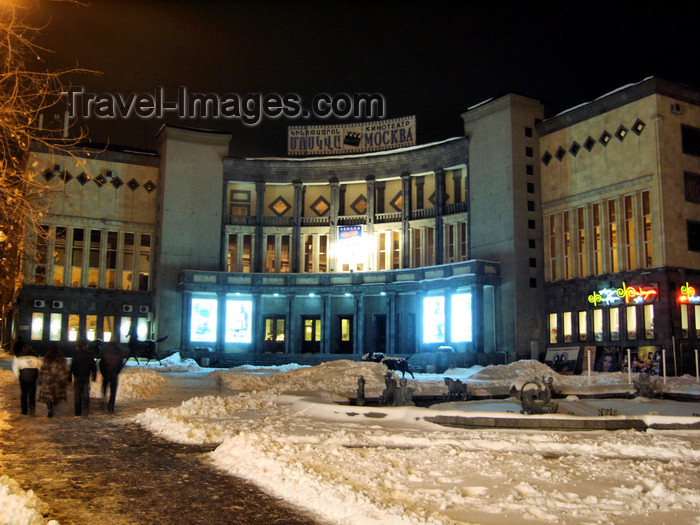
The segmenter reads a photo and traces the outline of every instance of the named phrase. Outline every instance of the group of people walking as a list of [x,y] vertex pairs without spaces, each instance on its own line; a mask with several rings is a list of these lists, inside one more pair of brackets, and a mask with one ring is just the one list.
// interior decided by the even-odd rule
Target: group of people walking
[[[66,401],[68,385],[72,383],[74,395],[74,412],[76,416],[88,416],[90,403],[90,382],[96,380],[98,364],[89,350],[85,341],[79,341],[76,346],[76,351],[69,366],[67,360],[59,349],[51,348],[41,359],[30,344],[18,340],[14,348],[13,373],[19,379],[21,394],[21,413],[34,415],[36,410],[36,400],[46,403],[48,418],[53,417],[56,405],[62,401]],[[124,362],[120,348],[113,342],[108,342],[103,347],[99,356],[99,367],[102,378],[102,394],[105,398],[109,388],[109,396],[107,407],[108,412],[114,412],[119,374],[124,366]]]

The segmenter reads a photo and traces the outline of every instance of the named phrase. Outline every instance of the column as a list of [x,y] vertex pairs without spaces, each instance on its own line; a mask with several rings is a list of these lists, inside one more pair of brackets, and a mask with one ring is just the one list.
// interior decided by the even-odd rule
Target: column
[[410,222],[412,209],[412,194],[411,177],[410,172],[403,172],[401,176],[402,180],[402,239],[401,239],[403,250],[402,255],[401,268],[410,268],[411,254],[412,251],[411,240]]
[[253,352],[258,355],[263,353],[264,328],[263,325],[263,313],[261,310],[261,304],[262,302],[260,293],[253,294],[252,320],[252,344]]
[[355,319],[355,353],[358,355],[364,355],[364,327],[365,323],[364,316],[364,295],[362,292],[358,291],[355,298],[355,309],[354,313]]
[[443,264],[444,256],[444,245],[443,218],[445,202],[445,173],[442,168],[438,168],[434,171],[435,175],[435,193],[436,197],[435,210],[435,237],[434,241],[435,259],[435,265]]
[[254,273],[261,273],[263,270],[263,265],[266,253],[263,249],[264,210],[264,205],[265,183],[260,181],[255,183],[256,189],[256,211],[255,232],[252,267]]
[[321,294],[322,306],[322,333],[320,353],[323,354],[330,354],[331,332],[331,313],[330,311],[331,307],[330,294],[325,293]]
[[[223,355],[225,352],[226,318],[226,292],[217,292],[217,328],[215,348],[215,352],[219,357],[219,354]],[[187,312],[186,316],[188,323],[191,316],[191,305],[190,307],[190,311]],[[190,334],[189,330],[184,340],[189,341]]]
[[[375,208],[376,199],[375,190],[376,184],[374,176],[370,175],[366,179],[367,206],[366,215],[366,231],[368,242],[376,248],[376,243],[374,237],[374,230]],[[375,270],[376,258],[371,255],[376,251],[371,249],[368,256],[370,260],[366,261],[367,264],[367,269],[371,271]]]
[[291,273],[299,273],[301,244],[301,226],[303,211],[303,186],[302,182],[297,180],[298,181],[293,181],[294,191],[293,218],[292,238],[291,241],[290,267]]
[[288,315],[285,345],[285,353],[289,354],[294,352],[295,345],[297,344],[297,322],[295,304],[295,295],[292,293],[287,296],[288,300]]
[[223,184],[222,210],[222,214],[220,258],[220,262],[219,267],[220,271],[227,272],[228,270],[227,266],[228,254],[228,237],[226,225],[228,220],[227,207],[227,197],[228,181],[224,181]]
[[338,221],[340,198],[339,182],[337,178],[330,179],[331,197],[330,207],[329,238],[327,249],[328,268],[330,272],[335,272],[339,267],[335,248],[338,241]]

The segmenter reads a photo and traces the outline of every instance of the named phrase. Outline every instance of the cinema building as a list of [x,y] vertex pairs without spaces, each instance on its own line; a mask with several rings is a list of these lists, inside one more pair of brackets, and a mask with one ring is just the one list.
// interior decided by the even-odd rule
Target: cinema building
[[69,353],[78,337],[109,339],[115,332],[124,344],[130,327],[136,323],[140,338],[169,336],[160,349],[205,356],[221,364],[298,362],[312,364],[331,359],[358,359],[369,350],[403,356],[425,364],[441,359],[462,366],[544,358],[548,349],[575,353],[579,363],[585,349],[683,346],[686,351],[700,340],[700,252],[698,241],[700,221],[700,120],[697,90],[651,78],[545,121],[542,103],[513,93],[468,109],[463,115],[465,135],[434,143],[377,152],[292,158],[236,158],[229,155],[229,134],[167,126],[158,133],[158,151],[88,148],[71,158],[33,150],[29,168],[54,187],[56,196],[39,236],[29,237],[24,282],[4,338],[21,336],[42,350],[57,344]]

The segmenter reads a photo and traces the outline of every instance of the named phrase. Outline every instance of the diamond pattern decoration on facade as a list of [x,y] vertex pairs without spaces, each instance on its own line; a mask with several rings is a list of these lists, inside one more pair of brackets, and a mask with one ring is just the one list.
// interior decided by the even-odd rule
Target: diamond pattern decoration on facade
[[552,159],[552,155],[547,150],[542,157],[542,163],[546,166],[550,163]]
[[575,157],[578,153],[580,151],[581,147],[578,143],[574,141],[570,147],[569,150],[570,154]]
[[313,212],[318,216],[324,216],[330,209],[330,204],[322,195],[313,202],[310,207]]
[[403,204],[402,193],[403,192],[399,191],[390,202],[390,204],[395,210],[399,212],[402,211]]
[[76,178],[76,179],[80,184],[84,186],[90,179],[90,175],[89,177],[85,172],[81,172]]
[[73,179],[73,177],[71,173],[66,170],[62,172],[57,176],[62,179],[64,183],[66,183]]
[[117,176],[118,177],[114,177],[111,182],[112,186],[116,189],[118,189],[124,184],[122,180]]
[[566,150],[565,150],[560,146],[557,150],[555,154],[555,157],[560,161],[563,159],[566,153]]
[[586,150],[590,152],[593,148],[595,145],[595,140],[591,137],[589,135],[583,145],[583,146]]
[[620,141],[623,141],[626,136],[628,132],[627,128],[626,128],[622,125],[620,125],[615,135]]
[[632,130],[635,134],[640,135],[643,130],[645,126],[644,122],[638,119],[637,119],[633,125]]
[[155,185],[152,181],[148,180],[143,186],[145,190],[149,193],[150,193],[155,190],[156,186]]
[[366,213],[367,209],[367,200],[364,195],[360,195],[350,206],[356,213],[361,215]]
[[133,178],[127,183],[127,186],[133,191],[135,191],[141,185],[135,180],[137,179]]
[[97,176],[97,177],[93,179],[96,184],[100,187],[104,186],[106,184],[107,180],[104,176],[104,175],[101,174]]
[[607,146],[610,141],[612,137],[607,131],[604,131],[598,140],[603,146]]
[[283,197],[279,196],[268,206],[273,212],[278,217],[282,216],[289,211],[292,207]]
[[43,172],[43,176],[48,183],[54,176],[55,174],[53,170],[48,169]]
[[436,193],[434,192],[429,196],[428,200],[433,206],[434,207],[436,203]]

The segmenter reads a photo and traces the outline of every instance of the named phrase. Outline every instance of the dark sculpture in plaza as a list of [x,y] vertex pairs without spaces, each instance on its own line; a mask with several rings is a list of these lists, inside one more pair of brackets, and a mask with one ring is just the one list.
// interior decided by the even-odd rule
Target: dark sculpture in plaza
[[529,380],[524,383],[520,391],[520,399],[522,406],[521,413],[530,415],[533,414],[543,414],[556,413],[558,409],[558,405],[551,402],[553,386],[553,379],[550,377],[542,380],[535,379]]
[[398,357],[391,357],[379,352],[370,352],[363,355],[363,361],[370,362],[375,362],[383,364],[391,371],[397,371],[402,373],[402,377],[405,377],[406,372],[410,374],[412,378],[416,378],[410,369],[407,359]]
[[157,354],[157,344],[166,340],[168,336],[163,337],[155,340],[149,339],[142,341],[138,340],[138,336],[136,332],[136,328],[132,325],[127,336],[129,339],[128,345],[129,351],[129,358],[133,357],[136,360],[137,364],[141,364],[138,359],[139,357],[147,359],[146,364],[152,360],[156,360],[162,364]]
[[448,389],[446,396],[448,400],[453,401],[457,400],[461,401],[465,401],[469,399],[470,395],[467,389],[467,385],[458,379],[454,380],[445,376],[444,381]]

